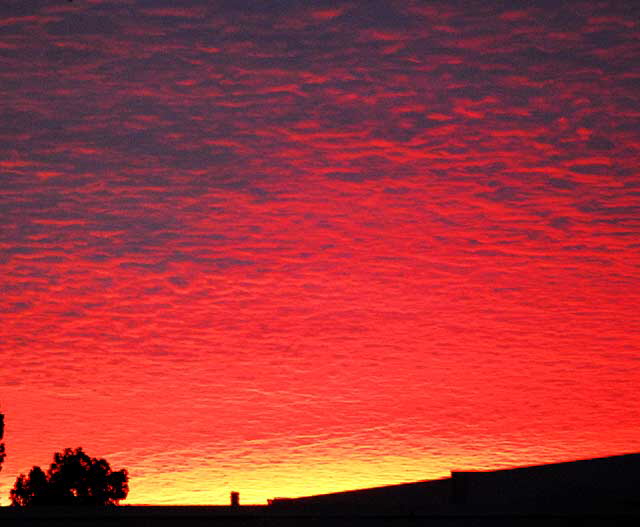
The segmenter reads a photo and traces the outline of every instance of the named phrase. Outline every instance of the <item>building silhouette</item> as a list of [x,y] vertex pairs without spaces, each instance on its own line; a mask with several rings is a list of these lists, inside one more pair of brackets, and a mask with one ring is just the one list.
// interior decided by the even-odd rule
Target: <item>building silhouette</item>
[[451,477],[432,481],[424,481],[290,499],[277,498],[270,501],[271,506],[280,509],[311,508],[338,508],[379,510],[392,509],[415,511],[495,510],[532,512],[536,511],[619,510],[640,510],[640,454],[636,453],[609,457],[516,468],[486,471],[452,471]]

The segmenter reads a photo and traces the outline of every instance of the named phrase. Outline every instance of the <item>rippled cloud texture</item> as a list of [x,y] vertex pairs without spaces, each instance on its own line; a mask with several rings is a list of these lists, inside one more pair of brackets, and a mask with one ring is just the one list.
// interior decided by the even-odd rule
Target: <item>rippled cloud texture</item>
[[639,7],[633,2],[522,2],[423,2],[183,1],[82,0],[70,1],[8,1],[0,5],[0,302],[1,404],[6,416],[8,457],[2,475],[4,501],[16,475],[36,463],[47,464],[56,449],[79,446],[131,471],[130,503],[226,503],[229,490],[240,490],[243,502],[443,476],[450,470],[533,464],[640,450],[640,314],[640,72]]

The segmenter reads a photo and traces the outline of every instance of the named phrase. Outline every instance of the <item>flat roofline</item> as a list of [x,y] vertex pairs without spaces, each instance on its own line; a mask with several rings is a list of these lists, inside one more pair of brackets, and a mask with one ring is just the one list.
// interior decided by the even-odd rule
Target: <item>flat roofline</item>
[[640,453],[636,452],[628,453],[602,457],[592,458],[584,458],[548,463],[500,468],[495,469],[459,470],[451,470],[451,475],[458,474],[463,474],[467,473],[472,474],[488,474],[490,473],[537,468],[551,467],[563,465],[596,462],[602,462],[612,460],[621,460],[624,458],[633,458],[637,457],[640,461]]

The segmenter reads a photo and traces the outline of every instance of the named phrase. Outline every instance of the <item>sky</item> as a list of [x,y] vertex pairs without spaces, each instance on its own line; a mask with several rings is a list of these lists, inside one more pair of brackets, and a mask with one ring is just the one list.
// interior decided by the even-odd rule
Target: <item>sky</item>
[[17,475],[36,464],[47,466],[56,450],[78,447],[130,473],[129,504],[228,504],[230,490],[239,491],[241,503],[448,476],[449,471],[519,466],[640,451],[640,4],[614,1],[475,1],[129,0],[6,0],[0,6],[0,408],[5,414],[7,459],[0,474],[3,504]]

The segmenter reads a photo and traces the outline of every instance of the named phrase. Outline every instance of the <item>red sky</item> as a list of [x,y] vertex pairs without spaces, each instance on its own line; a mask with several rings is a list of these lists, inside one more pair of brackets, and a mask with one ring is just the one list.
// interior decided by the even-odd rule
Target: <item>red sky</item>
[[632,2],[526,2],[521,10],[502,2],[419,2],[187,1],[85,0],[15,1],[0,5],[0,405],[6,416],[7,459],[0,478],[3,503],[16,476],[36,464],[48,465],[55,450],[77,446],[131,472],[129,503],[226,503],[232,489],[246,502],[444,476],[451,469],[476,469],[548,462],[640,451],[640,168],[640,9]]

